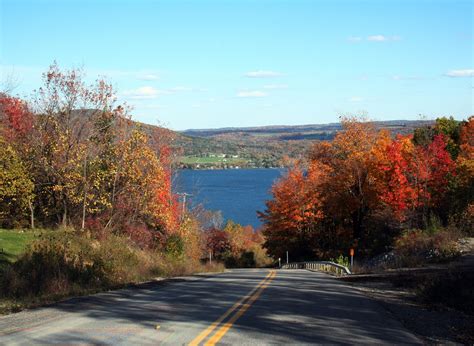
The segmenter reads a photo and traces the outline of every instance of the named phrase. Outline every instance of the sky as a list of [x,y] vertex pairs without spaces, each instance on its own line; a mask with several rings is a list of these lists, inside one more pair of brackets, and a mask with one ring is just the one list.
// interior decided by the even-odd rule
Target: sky
[[163,125],[175,130],[245,126],[314,124],[337,122],[339,116],[363,114],[374,120],[427,119],[451,115],[460,120],[473,114],[473,36],[474,32],[473,1],[406,0],[402,1],[235,0],[102,1],[0,0],[0,69],[2,82],[14,81],[13,94],[27,98],[42,84],[41,75],[54,60],[64,69],[82,67],[90,81],[104,75],[115,87],[119,101],[132,105],[134,119],[147,123]]

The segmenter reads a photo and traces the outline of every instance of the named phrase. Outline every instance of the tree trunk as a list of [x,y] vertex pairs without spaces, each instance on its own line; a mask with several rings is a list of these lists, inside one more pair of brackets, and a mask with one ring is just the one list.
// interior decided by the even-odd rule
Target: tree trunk
[[30,228],[33,229],[35,228],[34,210],[33,204],[31,200],[29,201],[30,217]]
[[88,190],[87,177],[87,154],[84,159],[83,171],[84,183],[84,193],[83,198],[82,215],[82,219],[81,230],[84,230],[85,228],[86,209],[87,195]]
[[64,199],[63,202],[63,208],[62,225],[63,227],[67,227],[67,203]]

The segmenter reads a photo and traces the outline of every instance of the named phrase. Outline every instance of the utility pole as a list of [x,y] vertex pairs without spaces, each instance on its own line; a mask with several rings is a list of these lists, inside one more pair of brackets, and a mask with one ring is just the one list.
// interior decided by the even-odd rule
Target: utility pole
[[185,214],[186,208],[186,200],[187,196],[192,196],[192,194],[189,194],[185,192],[181,193],[175,193],[178,195],[183,197],[182,212],[182,216],[181,216],[183,220]]

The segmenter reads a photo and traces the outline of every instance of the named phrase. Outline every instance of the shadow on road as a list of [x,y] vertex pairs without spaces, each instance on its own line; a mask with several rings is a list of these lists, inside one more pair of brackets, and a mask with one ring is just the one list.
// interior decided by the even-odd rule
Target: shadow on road
[[[113,344],[124,342],[141,333],[141,343],[157,342],[142,330],[154,331],[157,324],[162,326],[159,335],[188,336],[188,342],[221,316],[225,311],[259,284],[269,271],[237,270],[226,274],[143,284],[137,287],[99,294],[93,296],[76,298],[41,309],[37,309],[36,323],[29,321],[26,313],[22,328],[12,328],[7,317],[0,320],[0,328],[5,336],[21,335],[24,342],[29,337],[35,337],[31,342]],[[376,303],[347,286],[323,274],[295,270],[291,271],[279,271],[276,277],[259,298],[233,326],[226,337],[225,342],[242,343],[253,341],[279,343],[362,343],[380,341],[395,343],[406,343],[412,341],[396,322]],[[60,324],[67,326],[63,328],[58,326],[56,332],[53,327]],[[90,322],[86,325],[81,323],[84,319]]]

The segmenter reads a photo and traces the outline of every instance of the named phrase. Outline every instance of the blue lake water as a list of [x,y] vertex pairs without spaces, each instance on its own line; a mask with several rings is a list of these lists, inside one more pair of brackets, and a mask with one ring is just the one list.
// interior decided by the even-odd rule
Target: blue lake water
[[272,185],[275,180],[279,178],[284,171],[279,169],[231,169],[227,170],[182,170],[178,171],[174,180],[174,188],[175,192],[185,192],[193,195],[188,198],[192,206],[202,203],[207,210],[220,210],[223,214],[225,220],[231,219],[243,225],[251,225],[256,228],[262,225],[256,214],[257,210],[261,211],[265,211],[265,201],[271,198],[270,191]]

